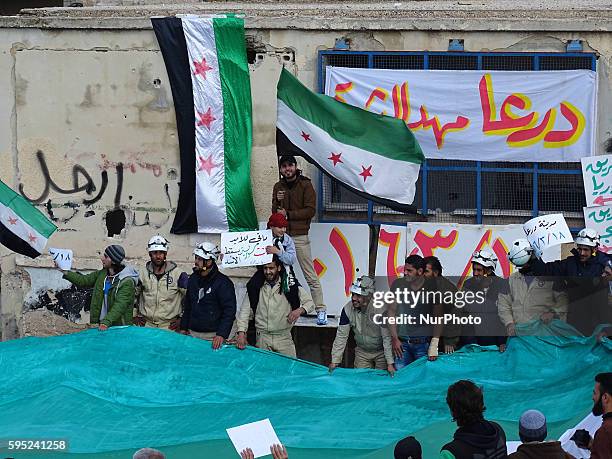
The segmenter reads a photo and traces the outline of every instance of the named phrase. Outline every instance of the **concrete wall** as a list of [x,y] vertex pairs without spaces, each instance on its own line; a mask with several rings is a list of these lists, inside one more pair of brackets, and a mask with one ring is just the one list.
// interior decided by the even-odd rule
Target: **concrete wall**
[[[146,256],[146,241],[156,232],[168,236],[172,244],[170,256],[188,270],[194,242],[215,236],[178,236],[169,234],[178,195],[179,162],[173,103],[163,60],[154,35],[143,18],[120,22],[122,28],[100,28],[97,19],[90,17],[73,29],[46,21],[44,27],[25,20],[0,22],[0,100],[5,101],[0,112],[0,178],[15,189],[19,189],[59,226],[49,245],[74,249],[77,269],[93,269],[99,267],[98,252],[111,243],[123,244],[132,262],[142,262]],[[466,51],[543,51],[564,52],[567,39],[582,38],[586,51],[597,51],[600,80],[599,102],[600,110],[598,140],[600,144],[612,134],[611,89],[609,78],[612,40],[610,32],[507,30],[456,31],[433,26],[423,30],[367,30],[369,22],[355,23],[353,30],[333,30],[328,23],[293,29],[290,23],[267,23],[247,18],[247,34],[259,53],[251,69],[254,121],[252,181],[259,220],[268,219],[270,189],[278,177],[275,161],[275,83],[284,62],[311,88],[316,86],[317,50],[332,48],[337,37],[349,37],[352,50],[417,50],[445,51],[451,38],[464,38]],[[56,274],[50,274],[51,262],[45,255],[34,261],[10,254],[0,246],[0,304],[2,340],[18,335],[22,310],[43,305],[58,304],[54,294],[40,300],[46,287],[61,291]],[[70,308],[74,317],[75,307],[61,307],[61,314]]]

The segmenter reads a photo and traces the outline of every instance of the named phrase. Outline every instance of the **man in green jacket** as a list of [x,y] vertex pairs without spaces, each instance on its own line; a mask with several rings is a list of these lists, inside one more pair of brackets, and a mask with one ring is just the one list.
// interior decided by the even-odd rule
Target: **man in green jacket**
[[85,275],[75,272],[63,272],[63,278],[80,288],[93,288],[90,309],[90,324],[98,324],[98,329],[105,332],[110,326],[131,325],[133,321],[133,307],[135,296],[135,286],[138,279],[138,273],[133,267],[124,265],[125,251],[120,245],[109,245],[101,256],[102,269]]

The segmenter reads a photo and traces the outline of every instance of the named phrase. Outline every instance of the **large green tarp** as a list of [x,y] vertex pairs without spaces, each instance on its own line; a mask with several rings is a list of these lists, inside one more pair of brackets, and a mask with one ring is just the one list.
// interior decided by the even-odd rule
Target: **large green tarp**
[[[517,420],[525,409],[537,408],[547,416],[550,437],[557,437],[584,417],[590,409],[594,374],[612,369],[612,342],[597,343],[595,338],[517,337],[510,340],[507,352],[500,354],[496,349],[473,346],[430,363],[423,358],[389,378],[383,371],[339,369],[330,375],[325,367],[251,348],[241,352],[230,345],[213,352],[209,342],[160,330],[127,326],[102,332],[95,329],[71,335],[49,338],[28,338],[0,343],[0,442],[10,439],[68,439],[71,457],[129,457],[136,449],[150,445],[168,453],[170,458],[238,458],[224,429],[269,417],[282,442],[289,447],[290,458],[391,458],[395,441],[414,433],[424,446],[424,458],[433,458],[455,430],[444,399],[448,385],[459,379],[471,379],[484,388],[487,418],[501,422],[509,439],[517,439]],[[30,454],[10,452],[11,457],[64,457],[53,453]],[[553,325],[557,332],[566,330],[561,323]]]

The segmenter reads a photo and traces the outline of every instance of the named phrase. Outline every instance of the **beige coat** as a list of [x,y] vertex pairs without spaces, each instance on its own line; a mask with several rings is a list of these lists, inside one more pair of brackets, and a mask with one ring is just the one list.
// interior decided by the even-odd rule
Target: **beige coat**
[[[257,331],[273,334],[281,334],[289,332],[293,325],[287,322],[287,316],[291,311],[291,307],[285,295],[280,292],[280,279],[272,286],[267,282],[265,282],[259,293],[259,300],[255,315],[255,327]],[[248,324],[251,311],[251,307],[248,295],[245,295],[238,315],[237,324],[237,332],[246,332],[248,328]],[[316,310],[310,294],[300,286],[299,290],[300,306],[304,308],[307,313],[312,313]]]
[[341,363],[343,355],[349,336],[350,330],[353,329],[354,334],[357,347],[367,352],[384,352],[385,358],[388,364],[393,364],[394,360],[392,352],[391,339],[388,330],[373,322],[373,316],[376,314],[381,314],[381,310],[373,307],[371,301],[365,312],[355,308],[350,301],[343,309],[333,345],[331,361],[336,364]]
[[139,276],[139,282],[137,290],[138,297],[138,312],[149,322],[159,326],[169,322],[181,315],[182,309],[182,300],[186,291],[178,287],[178,279],[180,274],[175,263],[168,261],[166,265],[166,271],[159,281],[152,271],[151,262],[147,262],[145,266],[139,268],[138,272]]
[[537,277],[528,285],[524,275],[519,272],[515,272],[508,278],[509,288],[509,292],[505,294],[501,293],[498,298],[498,310],[499,316],[504,326],[514,323],[525,323],[530,321],[539,319],[542,314],[546,312],[553,312],[562,320],[566,320],[568,305],[568,296],[563,292],[557,292],[553,290],[553,282],[543,277]]

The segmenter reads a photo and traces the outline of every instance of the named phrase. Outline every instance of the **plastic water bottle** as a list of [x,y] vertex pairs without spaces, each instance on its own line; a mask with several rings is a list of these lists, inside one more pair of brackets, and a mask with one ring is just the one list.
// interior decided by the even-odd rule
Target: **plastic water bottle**
[[317,320],[316,324],[319,325],[325,325],[328,323],[327,319],[327,315],[325,310],[319,310],[317,314]]

